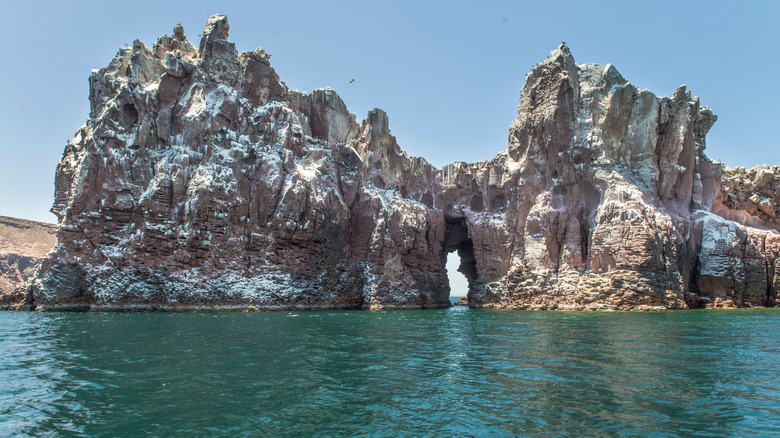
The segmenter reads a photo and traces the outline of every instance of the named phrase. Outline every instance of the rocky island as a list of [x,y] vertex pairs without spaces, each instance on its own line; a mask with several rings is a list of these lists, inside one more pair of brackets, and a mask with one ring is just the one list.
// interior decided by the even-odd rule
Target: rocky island
[[780,168],[729,169],[705,156],[705,137],[717,117],[682,85],[669,97],[658,97],[627,82],[613,65],[577,64],[566,45],[561,45],[527,75],[506,148],[490,160],[477,163],[456,162],[437,169],[422,158],[407,156],[391,133],[387,114],[375,108],[360,123],[332,88],[306,93],[289,89],[277,76],[264,49],[240,54],[228,39],[229,27],[225,15],[210,16],[198,46],[189,42],[181,25],[149,47],[139,40],[121,49],[107,67],[91,72],[89,118],[67,145],[56,172],[54,211],[59,220],[57,243],[28,286],[24,302],[36,309],[131,309],[425,308],[450,306],[445,260],[448,252],[457,251],[470,286],[466,301],[470,307],[557,309],[673,309],[712,306],[774,306],[780,284],[778,257],[780,250]]

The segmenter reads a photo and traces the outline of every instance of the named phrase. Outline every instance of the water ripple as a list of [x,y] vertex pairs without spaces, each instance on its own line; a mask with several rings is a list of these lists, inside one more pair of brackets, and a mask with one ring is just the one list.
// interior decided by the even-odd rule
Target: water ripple
[[735,436],[745,435],[780,436],[780,348],[780,310],[726,312],[600,313],[512,312],[455,308],[441,311],[309,312],[234,314],[52,314],[0,312],[4,330],[0,337],[0,435],[41,436],[371,436]]

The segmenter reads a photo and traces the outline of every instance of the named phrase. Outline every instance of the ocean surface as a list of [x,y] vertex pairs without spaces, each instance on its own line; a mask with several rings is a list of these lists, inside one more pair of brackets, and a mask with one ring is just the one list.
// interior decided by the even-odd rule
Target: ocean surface
[[641,313],[594,313],[476,310],[456,307],[443,310],[399,311],[333,311],[249,313],[54,313],[0,312],[0,436],[347,436],[390,437],[417,436],[780,436],[780,309]]

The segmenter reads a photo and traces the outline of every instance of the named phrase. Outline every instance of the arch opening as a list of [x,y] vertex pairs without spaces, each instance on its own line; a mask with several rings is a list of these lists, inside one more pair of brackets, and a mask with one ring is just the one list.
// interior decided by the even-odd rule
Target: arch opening
[[464,275],[458,270],[461,263],[461,260],[456,251],[454,251],[447,254],[446,268],[450,291],[449,295],[451,300],[459,300],[467,296],[468,290],[468,281]]
[[[446,228],[444,250],[444,254],[442,254],[442,263],[444,263],[448,274],[450,292],[450,296],[459,296],[453,294],[464,294],[465,300],[461,301],[463,303],[470,303],[471,299],[471,294],[478,276],[474,254],[473,243],[468,234],[468,227],[465,218],[448,218],[446,221]],[[458,281],[458,276],[454,275],[453,270],[459,272],[465,280],[465,292],[462,280]],[[447,260],[452,260],[448,264]]]

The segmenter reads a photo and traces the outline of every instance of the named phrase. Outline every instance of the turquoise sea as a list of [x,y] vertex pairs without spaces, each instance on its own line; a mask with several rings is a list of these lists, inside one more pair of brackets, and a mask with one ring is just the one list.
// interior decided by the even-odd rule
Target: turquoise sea
[[389,437],[418,436],[780,436],[780,309],[641,313],[587,313],[478,310],[456,307],[442,310],[398,311],[337,311],[242,313],[54,313],[0,312],[0,436],[290,436],[313,437],[352,436]]

